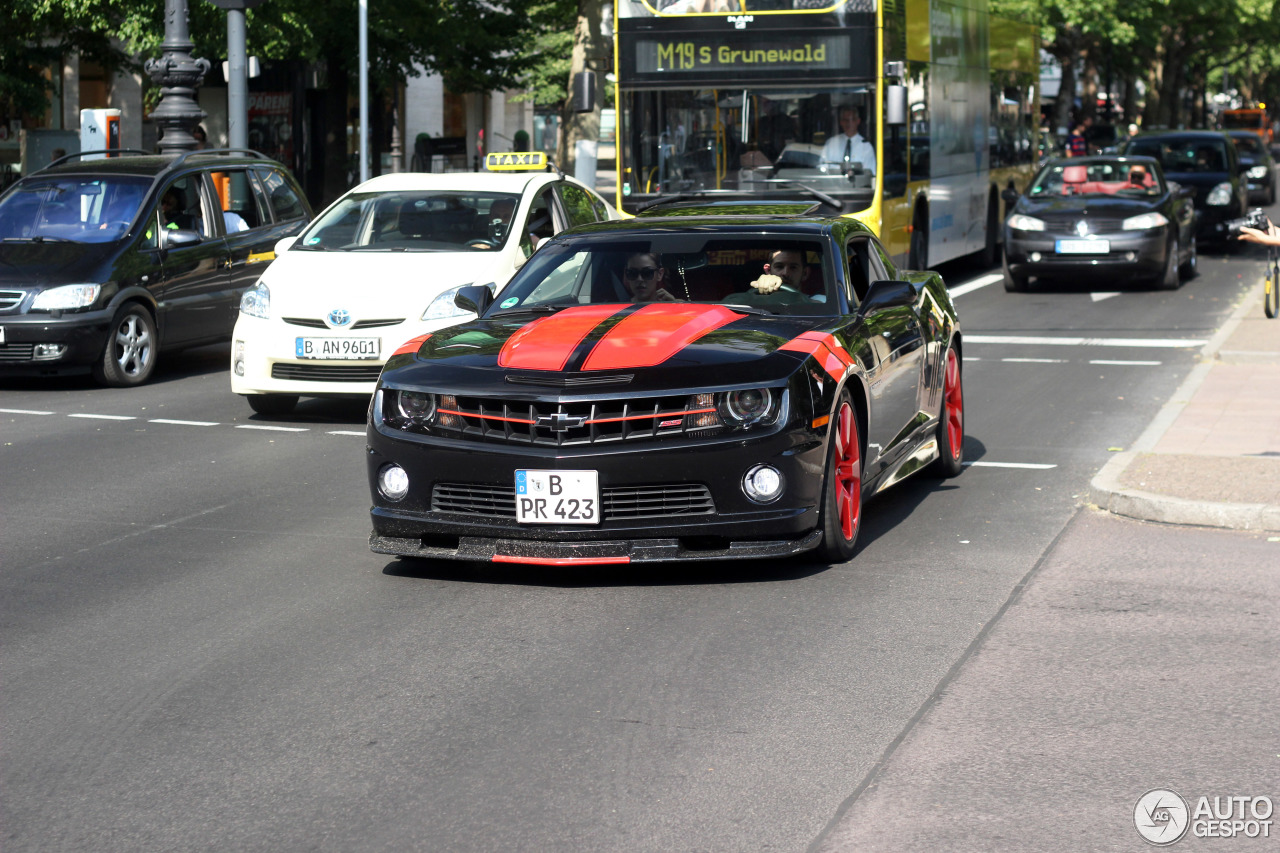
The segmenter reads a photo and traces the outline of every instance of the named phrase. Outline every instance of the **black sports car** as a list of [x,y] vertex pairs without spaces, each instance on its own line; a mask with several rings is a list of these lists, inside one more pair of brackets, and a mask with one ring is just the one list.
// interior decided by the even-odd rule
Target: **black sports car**
[[778,557],[818,549],[824,560],[840,563],[853,555],[865,498],[927,466],[947,477],[961,471],[964,415],[959,324],[946,286],[936,273],[898,271],[869,230],[850,219],[797,215],[728,214],[705,204],[700,215],[663,215],[578,227],[544,243],[492,304],[486,286],[465,287],[456,299],[481,317],[407,342],[386,364],[370,407],[367,462],[373,502],[373,551],[404,556],[555,565]]
[[1235,130],[1228,133],[1236,147],[1239,155],[1241,166],[1245,173],[1250,202],[1270,205],[1276,202],[1276,189],[1275,162],[1265,141],[1255,131]]
[[1245,215],[1247,211],[1247,181],[1241,170],[1241,165],[1236,148],[1224,132],[1201,131],[1169,131],[1134,137],[1126,142],[1121,153],[1130,156],[1149,156],[1159,160],[1168,181],[1193,189],[1197,215],[1197,235],[1202,244],[1213,243],[1223,246],[1229,245],[1227,222]]
[[1193,192],[1166,181],[1159,162],[1149,157],[1104,156],[1050,160],[1033,179],[1025,195],[1007,189],[1005,197],[1012,207],[1004,229],[1006,291],[1026,291],[1030,277],[1101,276],[1152,280],[1157,286],[1173,289],[1196,271],[1197,253]]

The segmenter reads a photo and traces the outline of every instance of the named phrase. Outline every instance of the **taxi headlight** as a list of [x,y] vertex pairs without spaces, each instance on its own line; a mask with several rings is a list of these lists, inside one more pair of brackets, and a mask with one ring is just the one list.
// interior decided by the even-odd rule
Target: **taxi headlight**
[[94,303],[102,289],[100,284],[73,284],[53,288],[43,291],[36,296],[32,304],[31,310],[36,311],[74,310],[88,307]]
[[1257,165],[1248,169],[1247,177],[1256,180],[1265,178],[1269,168],[1265,165]]
[[472,313],[456,305],[454,300],[460,289],[471,284],[469,283],[443,291],[434,298],[422,316],[422,321],[435,320],[466,316]]
[[1164,226],[1168,224],[1167,218],[1159,212],[1152,212],[1125,219],[1122,224],[1122,230],[1142,230],[1155,228]]
[[268,286],[264,283],[260,282],[244,293],[240,303],[240,312],[245,315],[265,319],[270,319],[270,292]]
[[1045,224],[1042,220],[1029,216],[1021,214],[1014,214],[1008,221],[1009,227],[1014,230],[1029,231],[1045,231]]
[[1206,204],[1212,206],[1224,206],[1230,204],[1232,195],[1232,187],[1230,182],[1224,182],[1217,185],[1208,195],[1206,199]]

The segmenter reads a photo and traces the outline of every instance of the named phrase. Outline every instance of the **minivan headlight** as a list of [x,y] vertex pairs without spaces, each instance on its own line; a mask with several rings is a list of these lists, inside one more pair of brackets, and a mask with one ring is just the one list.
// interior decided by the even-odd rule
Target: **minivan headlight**
[[1212,206],[1224,206],[1230,204],[1232,193],[1232,187],[1230,182],[1222,182],[1216,186],[1208,195],[1206,199],[1206,204]]
[[101,284],[73,284],[51,288],[36,295],[30,310],[37,311],[72,310],[85,308],[93,304],[101,291]]
[[266,284],[260,282],[243,294],[240,304],[240,312],[246,315],[263,319],[270,319],[270,291]]

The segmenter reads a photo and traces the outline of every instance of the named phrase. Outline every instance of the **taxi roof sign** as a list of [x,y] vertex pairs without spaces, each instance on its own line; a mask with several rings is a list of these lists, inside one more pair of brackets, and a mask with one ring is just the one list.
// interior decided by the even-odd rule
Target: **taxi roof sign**
[[500,153],[491,153],[486,156],[486,169],[496,171],[539,170],[546,170],[547,160],[546,152],[502,152]]

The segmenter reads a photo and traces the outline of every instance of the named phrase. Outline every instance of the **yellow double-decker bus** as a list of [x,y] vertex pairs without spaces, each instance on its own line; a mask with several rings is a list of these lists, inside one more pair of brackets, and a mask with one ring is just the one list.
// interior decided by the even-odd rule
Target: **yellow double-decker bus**
[[617,207],[632,212],[655,200],[675,198],[780,200],[812,197],[871,226],[901,264],[920,269],[976,251],[996,258],[1003,206],[1001,190],[1016,184],[1020,189],[1033,172],[1038,149],[1038,41],[1035,27],[989,15],[987,0],[614,0]]

